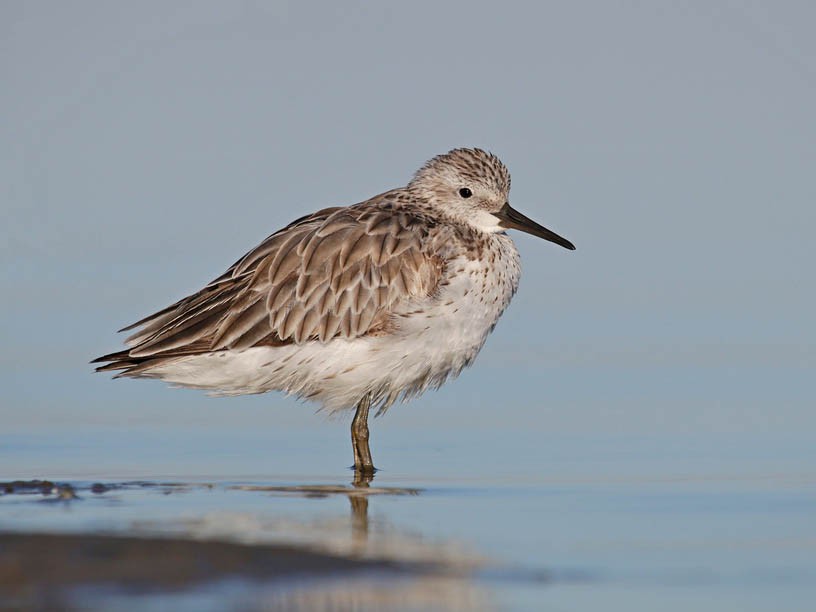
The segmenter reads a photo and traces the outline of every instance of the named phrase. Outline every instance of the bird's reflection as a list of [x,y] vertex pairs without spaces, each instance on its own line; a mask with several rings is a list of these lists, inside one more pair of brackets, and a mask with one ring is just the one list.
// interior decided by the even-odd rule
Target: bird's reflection
[[351,509],[351,541],[350,552],[356,556],[365,556],[370,553],[369,546],[370,527],[369,514],[369,497],[385,495],[394,496],[415,496],[421,494],[421,489],[396,487],[380,487],[371,485],[375,475],[355,471],[354,477],[350,485],[297,485],[275,486],[253,485],[238,485],[231,488],[253,491],[262,491],[274,494],[297,495],[307,498],[324,498],[334,495],[344,495],[348,498]]
[[[229,510],[212,512],[176,523],[141,521],[133,527],[155,533],[164,530],[177,534],[180,530],[196,541],[238,541],[246,545],[288,544],[304,550],[326,552],[331,559],[343,558],[361,561],[373,570],[341,575],[327,574],[316,565],[312,574],[307,570],[301,579],[260,583],[256,592],[238,608],[250,610],[286,610],[343,609],[366,610],[394,609],[417,610],[495,610],[491,593],[476,576],[487,561],[464,543],[437,539],[391,524],[386,517],[371,514],[369,509],[377,507],[376,496],[422,496],[422,489],[374,485],[373,476],[355,476],[349,484],[294,484],[290,485],[234,484],[210,488],[214,493],[240,491],[293,498],[294,504],[258,504],[253,501],[241,512],[240,498],[234,498]],[[349,501],[351,512],[342,518],[328,514],[312,502],[344,495]]]
[[[254,486],[241,488],[266,491],[279,494],[300,495],[306,498],[325,498],[335,495],[346,495],[350,504],[350,541],[340,534],[336,524],[322,534],[323,544],[345,539],[347,544],[339,548],[352,557],[405,563],[417,569],[405,575],[390,577],[384,575],[375,580],[368,576],[357,579],[315,581],[281,590],[264,599],[264,610],[356,609],[363,610],[397,609],[416,610],[434,609],[443,610],[495,610],[492,596],[484,587],[469,578],[472,570],[480,565],[480,561],[450,543],[434,542],[397,529],[380,521],[371,521],[369,515],[370,499],[376,496],[416,496],[422,494],[422,489],[380,486],[373,485],[374,475],[355,472],[353,480],[347,485]],[[318,530],[312,525],[311,532],[319,538]]]
[[370,483],[373,479],[373,474],[362,474],[358,471],[355,471],[355,477],[351,484],[355,493],[359,491],[359,495],[350,493],[348,497],[351,507],[352,543],[356,553],[359,554],[364,551],[367,546],[369,531],[368,510],[369,506],[369,502],[367,493],[370,487]]

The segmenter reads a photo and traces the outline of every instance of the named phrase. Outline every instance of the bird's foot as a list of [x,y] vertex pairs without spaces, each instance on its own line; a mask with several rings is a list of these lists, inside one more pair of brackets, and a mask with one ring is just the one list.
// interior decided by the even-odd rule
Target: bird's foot
[[356,465],[349,468],[354,470],[354,479],[352,484],[355,486],[367,486],[374,478],[375,474],[378,470],[372,465]]

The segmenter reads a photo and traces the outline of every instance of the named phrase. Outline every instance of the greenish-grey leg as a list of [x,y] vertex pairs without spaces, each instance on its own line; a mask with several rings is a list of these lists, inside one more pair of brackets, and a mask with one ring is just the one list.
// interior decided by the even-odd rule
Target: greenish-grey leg
[[361,399],[357,406],[355,415],[351,427],[351,434],[354,453],[354,461],[355,479],[362,477],[372,477],[376,470],[373,464],[369,444],[369,431],[367,423],[371,399],[370,394],[368,394]]

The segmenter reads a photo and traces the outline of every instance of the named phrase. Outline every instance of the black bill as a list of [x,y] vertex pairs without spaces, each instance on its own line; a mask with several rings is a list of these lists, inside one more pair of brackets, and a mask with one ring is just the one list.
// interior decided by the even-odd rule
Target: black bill
[[508,229],[516,229],[542,238],[552,242],[570,250],[575,250],[575,246],[569,241],[550,230],[540,225],[514,209],[506,202],[499,211],[492,214],[501,220],[498,226]]

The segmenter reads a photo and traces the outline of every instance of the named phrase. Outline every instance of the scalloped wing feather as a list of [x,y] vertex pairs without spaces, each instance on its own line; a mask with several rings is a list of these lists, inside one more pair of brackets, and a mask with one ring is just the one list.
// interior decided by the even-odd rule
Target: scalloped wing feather
[[379,197],[352,207],[326,209],[297,220],[282,230],[270,236],[202,290],[125,329],[141,328],[127,339],[131,347],[128,356],[142,360],[202,352],[314,341],[326,342],[334,338],[357,338],[387,327],[393,314],[403,303],[433,295],[444,270],[441,260],[422,249],[428,226],[424,219],[394,209],[391,201]]

